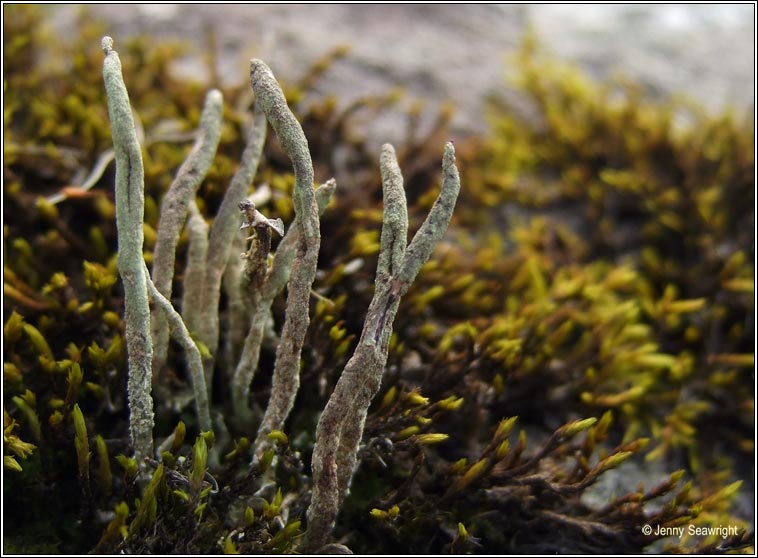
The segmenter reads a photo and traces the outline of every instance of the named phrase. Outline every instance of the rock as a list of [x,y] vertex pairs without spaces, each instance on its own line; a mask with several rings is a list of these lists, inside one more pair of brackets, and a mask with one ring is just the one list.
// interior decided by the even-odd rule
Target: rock
[[[119,41],[138,33],[190,42],[193,47],[189,56],[177,64],[176,70],[197,78],[208,78],[202,58],[207,28],[216,31],[220,80],[227,85],[248,79],[248,60],[254,56],[265,60],[280,79],[293,80],[304,75],[314,61],[334,47],[347,44],[353,47],[348,57],[336,63],[316,85],[319,92],[334,93],[343,104],[363,95],[385,93],[401,85],[407,92],[406,107],[414,99],[425,99],[428,105],[426,126],[436,113],[434,109],[449,99],[457,108],[453,122],[455,133],[486,130],[483,112],[485,95],[514,93],[504,84],[508,55],[513,53],[527,28],[531,24],[544,44],[555,54],[574,62],[599,80],[621,73],[643,84],[651,93],[660,96],[683,92],[715,112],[732,103],[742,110],[753,106],[754,93],[753,38],[753,5],[300,5],[274,4],[260,5],[174,5],[170,4],[96,5],[87,6],[98,17],[109,22],[109,33]],[[371,126],[377,145],[406,132],[400,115],[388,115]],[[50,6],[53,24],[60,34],[70,33],[78,5]]]

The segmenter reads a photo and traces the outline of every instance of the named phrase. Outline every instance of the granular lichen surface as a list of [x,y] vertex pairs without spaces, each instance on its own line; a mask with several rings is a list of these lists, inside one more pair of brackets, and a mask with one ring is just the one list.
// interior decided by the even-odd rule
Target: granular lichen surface
[[[592,82],[548,58],[530,38],[513,61],[530,117],[499,101],[490,103],[488,135],[452,137],[445,110],[425,136],[413,132],[395,150],[407,201],[408,241],[420,229],[440,192],[443,144],[453,138],[461,188],[450,226],[397,304],[388,331],[377,313],[377,337],[387,354],[378,393],[366,411],[352,479],[324,551],[348,548],[357,553],[445,553],[754,552],[751,503],[754,495],[754,135],[751,118],[707,114],[691,103],[650,101],[636,84]],[[301,82],[283,82],[283,92],[307,139],[317,189],[313,199],[293,197],[297,180],[283,143],[269,132],[250,194],[261,214],[290,226],[304,211],[319,224],[301,232],[321,239],[308,303],[309,319],[299,359],[299,390],[284,425],[259,431],[269,399],[289,293],[272,290],[269,315],[260,319],[259,359],[248,390],[231,390],[246,338],[234,324],[249,321],[250,299],[221,295],[217,348],[189,329],[209,376],[211,432],[201,428],[183,344],[171,343],[153,386],[155,455],[138,464],[130,435],[125,291],[119,276],[111,130],[102,78],[101,25],[83,16],[75,42],[50,46],[39,7],[4,6],[4,506],[5,553],[292,552],[303,549],[314,482],[312,462],[319,418],[371,319],[370,306],[381,285],[381,269],[402,269],[402,252],[384,252],[381,155],[370,150],[371,113],[402,110],[396,92],[380,93],[346,108],[308,88],[318,79],[328,84],[329,64],[347,52],[327,53]],[[207,91],[214,86],[172,77],[169,66],[184,47],[142,38],[118,44],[144,163],[143,260],[152,269],[162,202],[191,150]],[[249,85],[222,88],[224,107],[216,154],[192,202],[196,228],[179,233],[170,292],[173,305],[181,308],[188,278],[201,277],[191,266],[192,237],[206,236],[241,160],[255,111]],[[286,255],[288,243],[305,254],[300,242],[243,228],[230,248],[227,268],[244,274],[245,255]],[[332,175],[351,177],[351,183],[327,186]]]

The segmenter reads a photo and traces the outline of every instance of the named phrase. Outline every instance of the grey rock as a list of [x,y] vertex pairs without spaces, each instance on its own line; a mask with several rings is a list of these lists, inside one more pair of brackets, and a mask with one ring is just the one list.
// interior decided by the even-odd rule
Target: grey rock
[[[264,58],[278,77],[290,81],[304,75],[314,61],[334,47],[347,44],[353,47],[349,56],[335,64],[316,86],[323,93],[335,93],[343,104],[366,94],[381,94],[401,85],[407,92],[407,104],[420,97],[428,102],[428,125],[441,103],[451,100],[457,107],[452,126],[455,133],[486,130],[483,108],[486,95],[515,95],[505,84],[508,56],[513,54],[529,25],[533,27],[544,44],[559,57],[573,62],[600,80],[622,73],[640,83],[658,97],[682,92],[716,112],[731,104],[742,110],[754,107],[754,5],[426,5],[156,4],[89,5],[94,15],[108,22],[108,31],[118,42],[140,32],[159,38],[178,39],[194,45],[189,55],[176,64],[176,71],[201,79],[209,78],[202,57],[208,28],[216,30],[220,80],[225,84],[238,84],[247,80],[249,58]],[[390,114],[371,126],[377,145],[405,132],[404,124]],[[62,35],[72,32],[77,5],[50,6],[54,28]]]

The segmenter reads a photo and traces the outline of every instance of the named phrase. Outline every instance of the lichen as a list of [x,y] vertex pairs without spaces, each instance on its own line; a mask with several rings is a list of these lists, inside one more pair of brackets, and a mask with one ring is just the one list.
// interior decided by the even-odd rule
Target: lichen
[[[491,133],[456,140],[455,151],[463,185],[449,229],[400,302],[388,346],[381,388],[367,412],[354,475],[325,552],[397,553],[754,552],[753,525],[739,505],[752,500],[754,460],[754,255],[754,137],[751,117],[711,116],[683,101],[650,101],[634,83],[596,84],[548,58],[530,38],[512,63],[531,109],[528,118],[500,101],[490,104]],[[278,337],[286,314],[281,288],[272,296],[270,317],[263,321],[257,370],[247,397],[253,423],[235,420],[230,385],[217,381],[210,404],[214,433],[201,431],[182,354],[170,344],[163,379],[167,398],[156,397],[152,478],[141,472],[129,439],[124,293],[118,276],[111,136],[100,70],[102,25],[82,14],[72,43],[50,40],[44,6],[4,6],[4,294],[4,459],[5,551],[23,553],[141,552],[230,553],[296,552],[301,547],[313,485],[311,461],[319,417],[359,340],[371,301],[383,234],[379,156],[367,147],[372,120],[357,125],[357,116],[400,107],[397,91],[344,106],[311,90],[341,51],[325,56],[301,82],[283,83],[283,91],[308,140],[316,182],[345,173],[354,183],[338,190],[320,218],[321,244],[299,370],[301,387],[287,422],[266,434],[262,454],[253,436],[268,401]],[[169,64],[183,48],[142,37],[126,42],[119,53],[142,139],[145,175],[144,259],[152,265],[162,200],[189,151],[208,85],[173,77]],[[222,89],[225,105],[217,155],[197,193],[195,218],[210,222],[238,165],[253,113],[247,84]],[[451,113],[445,108],[430,133],[397,145],[398,166],[405,171],[409,231],[417,232],[439,192],[439,163]],[[256,177],[255,205],[267,218],[293,223],[295,178],[281,145],[267,141]],[[232,324],[244,302],[224,295],[214,372],[231,379],[243,344]],[[179,235],[172,303],[184,296],[190,234]],[[643,532],[644,525],[704,529],[677,539]],[[591,492],[605,479],[615,479],[615,494]],[[623,482],[629,470],[642,470],[640,486]],[[332,153],[339,146],[349,164],[338,168]],[[246,250],[241,232],[230,258]],[[411,124],[422,109],[417,104],[407,115]],[[272,252],[286,242],[272,237]],[[201,355],[209,347],[194,337]]]

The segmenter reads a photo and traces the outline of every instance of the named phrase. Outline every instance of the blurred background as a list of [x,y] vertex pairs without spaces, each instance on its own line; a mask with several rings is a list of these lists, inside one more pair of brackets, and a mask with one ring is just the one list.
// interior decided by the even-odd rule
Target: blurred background
[[[753,4],[674,5],[423,5],[188,5],[166,4],[115,5],[89,5],[94,15],[110,23],[116,43],[134,34],[147,33],[157,38],[178,39],[192,45],[186,57],[176,64],[175,71],[203,80],[209,78],[204,58],[210,30],[214,35],[219,80],[229,86],[247,79],[247,60],[252,57],[264,58],[277,75],[289,80],[303,76],[315,60],[338,45],[350,45],[350,55],[340,60],[316,86],[346,102],[369,93],[378,94],[401,85],[410,98],[424,98],[431,107],[450,100],[457,108],[452,126],[459,131],[480,131],[484,128],[483,107],[486,96],[511,94],[505,80],[510,58],[527,30],[534,30],[540,42],[559,58],[577,63],[583,70],[601,81],[621,75],[641,84],[654,97],[683,93],[715,112],[731,105],[741,111],[754,106],[755,56],[755,12]],[[73,32],[78,5],[61,5],[48,8],[54,12],[51,23],[62,37]],[[376,134],[390,136],[398,123],[384,120]]]
[[[421,382],[422,362],[449,332],[475,318],[480,342],[461,337],[441,361],[449,381],[424,383],[424,396],[446,397],[454,387],[473,405],[451,432],[467,439],[472,460],[479,449],[469,430],[488,431],[487,420],[518,414],[532,441],[575,417],[593,416],[606,407],[623,414],[617,430],[654,437],[657,457],[612,471],[583,495],[591,508],[686,467],[704,489],[700,494],[723,507],[702,521],[733,522],[715,493],[740,488],[732,513],[754,531],[754,202],[755,6],[743,5],[307,5],[97,4],[80,5],[4,6],[4,209],[6,274],[26,324],[50,334],[56,354],[95,343],[117,356],[122,352],[117,297],[110,296],[115,270],[100,295],[82,262],[112,263],[115,244],[112,167],[103,156],[111,144],[102,91],[100,37],[111,34],[124,62],[127,85],[150,141],[146,167],[148,252],[154,247],[159,201],[189,148],[188,135],[170,134],[196,125],[201,97],[209,86],[225,86],[229,123],[214,166],[199,195],[205,215],[214,215],[239,156],[242,115],[250,116],[249,58],[262,58],[293,97],[287,97],[302,117],[319,178],[337,176],[340,207],[324,217],[323,269],[340,269],[334,284],[351,295],[345,331],[359,332],[373,287],[372,262],[353,275],[343,273],[346,265],[369,260],[378,250],[378,228],[369,210],[381,197],[377,166],[378,144],[389,141],[398,145],[413,215],[424,215],[439,174],[439,151],[445,139],[455,139],[465,185],[455,214],[458,245],[419,283],[401,336],[411,343],[400,356]],[[636,88],[618,90],[629,102],[611,111],[600,87],[583,89],[548,63],[568,61],[602,84],[622,78],[655,100],[684,95],[715,115],[732,108],[739,118],[697,119],[699,111],[673,112],[673,128],[689,116],[696,119],[694,130],[681,138],[670,132],[668,108],[639,102]],[[66,449],[66,466],[53,459],[42,476],[29,466],[28,482],[14,484],[14,499],[78,516],[67,507],[79,494],[78,483],[58,481],[60,471],[75,471],[70,439],[53,433],[46,442]],[[598,306],[581,301],[582,326],[566,330],[560,304],[544,329],[532,301],[549,296],[563,301],[574,278],[613,301]],[[260,181],[270,183],[270,215],[292,218],[290,164],[275,142],[269,142]],[[511,352],[492,346],[497,358],[473,359],[464,376],[459,355],[501,339],[487,333],[508,313],[524,316],[526,326],[502,341],[507,349],[524,337],[535,354],[512,363]],[[629,321],[643,340],[619,341],[621,353],[596,351],[593,331],[616,330],[613,308],[637,307],[637,296],[643,309]],[[389,110],[377,110],[356,139],[345,107],[361,97],[390,98],[400,88],[406,95]],[[89,394],[88,409],[106,439],[125,439],[124,405],[103,411]],[[72,520],[77,535],[55,535],[73,554],[91,549],[97,536]],[[61,383],[46,371],[32,377],[40,400],[62,401]],[[23,337],[15,348],[18,368],[40,370],[37,348]],[[529,34],[550,54],[518,67],[515,58]],[[630,380],[621,361],[639,348],[651,360]],[[312,80],[314,65],[343,45],[351,49]],[[38,512],[32,507],[12,518],[24,537]],[[102,390],[124,390],[124,366],[120,376],[98,375]],[[96,321],[80,309],[103,299],[109,320]],[[507,80],[518,70],[534,80],[519,93]],[[438,299],[423,297],[460,277],[468,280]],[[314,393],[298,412],[305,418],[324,407]],[[15,385],[4,392],[16,402],[27,386],[17,370]],[[183,56],[157,44],[182,42]],[[314,329],[314,340],[331,339],[328,328]],[[340,370],[336,364],[311,367],[312,382],[317,370]],[[174,428],[169,408],[161,428]],[[86,373],[99,368],[85,355]],[[560,333],[554,347],[541,340]],[[435,318],[422,337],[419,325]],[[13,418],[27,429],[18,408]],[[601,340],[610,347],[616,333]]]

